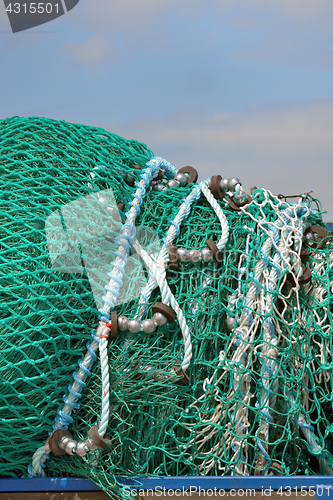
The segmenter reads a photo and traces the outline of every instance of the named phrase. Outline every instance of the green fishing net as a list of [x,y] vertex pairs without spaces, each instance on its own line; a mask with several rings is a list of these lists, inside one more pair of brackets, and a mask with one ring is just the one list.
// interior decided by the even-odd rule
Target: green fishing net
[[[164,271],[159,275],[183,313],[183,323],[169,320],[150,333],[121,331],[107,343],[110,412],[105,437],[108,446],[90,451],[83,456],[43,454],[43,474],[52,478],[64,475],[89,478],[109,493],[122,492],[117,478],[139,478],[144,476],[211,475],[315,475],[332,473],[332,321],[333,239],[322,220],[321,206],[309,193],[291,199],[262,188],[254,189],[248,203],[234,207],[232,186],[212,203],[196,183],[173,183],[165,177],[146,188],[135,223],[139,243]],[[79,367],[98,326],[106,275],[111,272],[119,241],[116,237],[127,218],[146,165],[154,155],[144,144],[124,139],[98,128],[40,118],[11,118],[0,122],[1,219],[0,442],[0,477],[27,477],[32,457],[54,430],[63,426],[62,408]],[[123,290],[115,307],[116,314],[133,320],[144,308],[143,319],[154,317],[153,305],[165,302],[159,279],[132,248],[123,282]],[[85,441],[92,426],[99,425],[103,403],[101,363],[98,356],[73,407],[68,429],[76,442]],[[202,250],[207,247],[207,240],[220,247],[219,259],[194,258],[157,261],[170,227],[175,229],[174,245],[179,249]],[[182,370],[187,351],[184,342],[184,324],[190,333],[191,357],[187,370]],[[142,292],[152,275],[155,283],[143,301]],[[177,216],[182,205],[188,212],[179,224]],[[65,237],[64,241],[52,240],[54,230]],[[222,226],[214,202],[225,216]],[[221,234],[226,236],[225,245],[219,245]]]

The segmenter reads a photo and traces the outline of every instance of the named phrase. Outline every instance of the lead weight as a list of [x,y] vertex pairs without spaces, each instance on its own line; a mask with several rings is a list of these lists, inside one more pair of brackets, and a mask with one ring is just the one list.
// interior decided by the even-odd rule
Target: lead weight
[[179,260],[183,262],[187,260],[188,250],[184,248],[180,247],[182,248],[178,248],[177,251],[179,259]]
[[111,313],[111,325],[110,338],[116,338],[118,333],[118,327],[117,314],[115,310],[114,309]]
[[174,179],[179,182],[180,186],[185,186],[187,183],[187,178],[184,173],[178,172]]
[[156,324],[158,326],[163,326],[167,323],[167,319],[163,314],[159,312],[155,312],[152,319]]
[[75,452],[78,442],[72,439],[69,439],[66,444],[65,447],[66,454],[71,455],[75,455]]
[[208,248],[206,247],[201,250],[201,255],[202,259],[204,262],[208,262],[213,260],[213,255],[212,251]]
[[129,319],[127,317],[123,316],[119,316],[118,319],[118,327],[120,331],[125,331],[129,329]]
[[216,262],[222,262],[223,260],[223,256],[216,244],[212,239],[208,239],[206,242],[207,247],[210,249]]
[[304,266],[302,266],[303,273],[302,276],[300,276],[298,281],[300,285],[304,285],[310,282],[311,280],[311,270],[308,268]]
[[68,435],[61,438],[61,440],[59,442],[59,446],[64,450],[70,441],[74,441],[73,437]]
[[82,457],[86,455],[89,451],[88,447],[87,447],[86,443],[81,441],[81,442],[78,443],[76,449],[75,454]]
[[166,320],[170,323],[175,321],[177,315],[176,314],[174,310],[169,306],[160,302],[156,302],[152,308],[153,313],[160,313],[168,319]]
[[227,318],[226,321],[227,326],[231,332],[234,328],[235,324],[235,318],[233,317],[229,317],[231,318]]
[[174,179],[172,179],[167,182],[166,186],[170,188],[177,187],[180,185],[178,181]]
[[236,201],[234,196],[230,198],[229,197],[228,203],[230,208],[234,211],[240,211],[242,207],[252,202],[252,198],[251,196],[247,196],[241,203]]
[[69,439],[73,438],[72,434],[68,431],[63,429],[58,429],[52,433],[49,439],[49,443],[50,449],[55,455],[63,455],[67,454],[63,447],[59,445],[65,438]]
[[200,261],[201,259],[201,253],[200,251],[195,249],[192,249],[188,251],[187,257],[188,261],[195,263]]
[[139,332],[141,328],[141,324],[139,320],[135,319],[130,319],[129,322],[128,328],[131,333],[137,333]]
[[228,191],[228,179],[226,178],[222,178],[220,183],[220,187],[225,191]]
[[239,179],[234,177],[234,178],[229,179],[228,182],[228,187],[230,191],[234,191],[237,184],[241,184],[240,180]]
[[156,191],[160,191],[164,190],[164,186],[165,187],[163,184],[159,183],[157,184],[152,188]]
[[328,233],[326,229],[321,226],[317,225],[312,225],[306,230],[304,234],[307,239],[310,246],[314,248],[318,248],[322,249],[325,245],[325,239],[328,235]]
[[181,361],[178,359],[174,368],[175,371],[179,378],[178,381],[181,385],[187,385],[189,382],[189,377],[186,372],[185,373],[181,367]]
[[164,173],[165,172],[161,169],[159,169],[157,174],[155,175],[154,180],[154,181],[158,181],[163,179]]
[[178,269],[179,267],[179,257],[176,245],[172,244],[170,245],[169,246],[168,252],[169,254],[169,268],[174,271]]
[[193,167],[189,166],[185,166],[180,169],[178,173],[187,174],[189,174],[189,176],[187,179],[187,184],[193,183],[197,182],[198,177],[198,173]]
[[[311,270],[305,266],[302,265],[302,270],[303,272],[301,276],[299,276],[298,281],[299,285],[304,285],[310,282],[311,280]],[[290,273],[288,273],[287,276],[287,280],[294,288],[296,285],[293,275]]]
[[93,440],[91,437],[88,437],[85,443],[87,448],[88,448],[88,451],[94,451],[98,449],[99,447]]
[[[270,469],[274,476],[282,476],[282,468],[280,464],[276,462],[272,462]],[[278,470],[275,470],[276,469]]]
[[300,256],[301,260],[305,260],[309,258],[311,254],[311,252],[303,248],[302,249],[300,253]]
[[142,321],[141,326],[144,332],[150,334],[150,333],[154,333],[156,329],[156,325],[154,321],[151,319],[146,319]]

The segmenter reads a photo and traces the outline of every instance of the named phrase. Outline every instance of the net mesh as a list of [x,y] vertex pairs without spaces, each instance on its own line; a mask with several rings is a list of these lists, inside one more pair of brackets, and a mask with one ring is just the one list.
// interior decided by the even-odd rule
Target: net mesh
[[[179,321],[169,322],[152,333],[123,331],[109,341],[110,413],[107,431],[109,448],[89,452],[85,457],[50,454],[45,470],[47,476],[72,475],[90,478],[111,495],[122,492],[116,477],[136,478],[148,475],[316,475],[332,473],[332,291],[333,241],[330,232],[318,239],[310,228],[324,227],[321,205],[309,195],[291,199],[274,195],[266,189],[254,189],[251,203],[235,211],[229,204],[230,193],[216,202],[223,211],[229,228],[229,237],[220,262],[180,262],[177,269],[167,268],[164,278],[183,313],[191,334],[192,356],[187,373],[190,382],[184,385],[174,369],[184,358],[184,342]],[[93,292],[90,272],[84,264],[81,272],[64,272],[52,262],[45,232],[46,219],[69,203],[112,188],[116,204],[124,202],[119,219],[123,223],[142,171],[154,154],[143,144],[123,139],[102,129],[41,118],[13,118],[0,121],[1,219],[1,250],[0,423],[0,477],[21,477],[25,475],[32,456],[51,432],[57,410],[73,381],[73,374],[98,324],[96,309],[100,305]],[[135,224],[153,231],[161,245],[184,200],[192,192],[194,183],[161,190],[148,188]],[[189,216],[178,226],[179,233],[174,242],[178,248],[203,250],[209,238],[217,242],[221,235],[221,224],[210,202],[202,195],[191,204]],[[99,423],[102,401],[102,374],[98,359],[91,369],[69,429],[76,441],[86,440],[89,427]],[[133,294],[116,306],[117,315],[133,318],[137,315],[139,298]],[[147,269],[139,273],[136,266],[128,272],[127,289],[149,278]],[[157,285],[149,296],[145,318],[153,318],[152,306],[164,299]],[[107,221],[96,221],[98,237],[105,235]],[[111,263],[114,247],[112,241],[106,252]],[[77,240],[75,245],[84,253]]]

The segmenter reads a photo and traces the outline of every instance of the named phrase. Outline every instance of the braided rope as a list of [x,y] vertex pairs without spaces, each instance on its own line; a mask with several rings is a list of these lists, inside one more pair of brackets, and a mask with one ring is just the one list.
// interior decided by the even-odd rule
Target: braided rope
[[[135,229],[134,222],[140,210],[146,192],[146,188],[156,174],[160,166],[165,169],[167,175],[174,175],[175,170],[170,163],[160,157],[156,157],[147,162],[147,168],[142,171],[140,183],[136,183],[137,190],[134,195],[134,199],[131,203],[131,210],[126,214],[127,220],[120,230],[120,234],[116,240],[120,245],[117,252],[113,270],[110,274],[110,280],[107,286],[107,295],[103,297],[104,303],[101,320],[96,332],[92,334],[94,342],[86,345],[88,350],[83,360],[79,362],[80,370],[73,375],[74,382],[69,389],[70,395],[64,397],[65,404],[62,410],[58,408],[53,429],[56,430],[62,428],[67,429],[69,424],[73,422],[71,415],[73,408],[77,408],[77,401],[85,384],[85,380],[90,374],[90,370],[97,357],[95,353],[99,347],[100,341],[99,335],[105,322],[110,320],[110,308],[114,309],[118,291],[122,283],[121,278],[124,273],[123,270],[126,264],[130,249],[130,244],[133,240],[135,236]],[[105,385],[102,394],[102,418],[103,426],[102,430],[106,429],[105,424],[109,410],[109,395],[108,372],[108,365],[105,361],[105,355],[102,347],[103,359],[103,377]],[[43,476],[42,464],[41,460],[45,455],[45,451],[41,453],[42,447],[48,444],[46,442],[34,455],[34,461],[28,472],[31,473],[36,473]]]
[[[279,369],[279,365],[276,360],[278,352],[275,348],[278,342],[277,338],[274,334],[274,325],[272,319],[266,318],[263,323],[264,339],[264,347],[259,357],[262,367],[261,373],[262,381],[262,389],[260,401],[261,416],[256,435],[260,436],[262,431],[264,432],[266,444],[269,440],[269,426],[273,419],[271,415],[271,411],[275,407],[279,382],[276,375]],[[267,279],[266,287],[273,293],[276,289],[277,281],[282,271],[281,263],[282,259],[281,256],[284,251],[285,255],[289,250],[286,239],[280,236],[272,226],[270,236],[276,245],[279,240],[273,260],[267,264],[271,269]],[[287,234],[294,233],[293,229],[298,228],[298,216],[295,206],[293,211],[283,210],[287,217],[283,223],[281,234],[285,228]],[[270,298],[266,295],[264,285],[261,292],[262,300],[262,307],[261,314],[271,316],[273,312]],[[266,460],[270,462],[270,456],[258,437],[256,442],[263,453],[257,461],[259,470]],[[299,257],[295,256],[296,257],[289,261],[299,268]],[[295,236],[297,242],[301,241],[302,232],[297,231]],[[295,249],[300,248],[300,244],[296,245],[295,241]],[[272,378],[274,383],[269,384]],[[309,216],[309,210],[305,213]],[[266,259],[269,256],[265,255]]]
[[[297,415],[297,424],[301,429],[310,447],[310,452],[314,455],[319,455],[322,464],[325,472],[328,476],[333,476],[333,470],[328,463],[327,458],[323,455],[329,455],[328,452],[320,447],[313,432],[313,426],[309,425],[307,419],[303,413],[299,412]],[[295,398],[290,390],[285,392],[288,397],[289,402],[291,406],[295,405]],[[282,369],[280,369],[280,374],[284,379],[284,375]],[[332,462],[332,458],[330,461]]]
[[[250,378],[247,373],[253,369],[253,355],[261,362],[260,376],[262,383],[256,406],[259,410],[258,428],[256,432],[257,455],[261,461],[270,462],[269,447],[269,427],[273,420],[272,413],[276,405],[278,389],[282,375],[279,367],[277,346],[281,339],[278,320],[273,317],[275,294],[279,278],[289,271],[294,277],[296,284],[292,287],[296,297],[298,311],[293,316],[293,321],[300,325],[304,322],[299,300],[299,285],[298,280],[302,273],[300,254],[302,237],[307,224],[306,219],[311,210],[303,203],[287,204],[273,197],[269,191],[262,190],[264,194],[264,201],[260,203],[260,215],[255,217],[245,207],[240,209],[256,222],[258,237],[260,233],[266,233],[267,237],[259,249],[259,256],[253,273],[249,273],[249,264],[242,267],[242,259],[249,256],[249,234],[245,254],[241,255],[238,266],[238,292],[229,296],[230,312],[242,310],[240,317],[236,316],[239,324],[226,351],[233,352],[232,360],[226,360],[224,351],[220,351],[220,363],[224,361],[223,375],[230,371],[232,388],[228,394],[228,398],[237,400],[228,410],[233,423],[227,422],[223,445],[217,444],[208,452],[203,454],[209,457],[209,462],[205,461],[198,467],[206,473],[214,467],[215,459],[211,454],[220,457],[219,470],[233,474],[248,474],[248,449],[247,436],[249,427],[248,412],[250,406]],[[183,218],[177,219],[180,211],[170,225],[163,247],[157,256],[149,256],[135,238],[134,220],[139,213],[145,193],[144,183],[135,183],[138,188],[118,240],[119,246],[107,290],[102,311],[102,321],[109,320],[109,313],[115,306],[131,244],[149,268],[150,279],[140,298],[139,314],[143,315],[153,288],[160,287],[163,303],[173,306],[183,334],[185,355],[181,367],[185,371],[191,363],[192,347],[190,332],[184,316],[166,281],[166,264],[168,260],[168,245],[178,236]],[[93,343],[87,349],[93,363],[95,350],[99,347],[102,373],[102,408],[99,432],[103,437],[107,428],[109,416],[109,379],[107,353],[107,339],[95,332]],[[198,452],[211,439],[222,419],[227,418],[223,405],[219,403],[214,410],[214,414],[208,419],[200,417],[201,428],[186,446],[195,445]],[[72,374],[75,382],[69,389],[69,396],[64,398],[64,410],[58,412],[56,422],[59,426],[71,424],[71,411],[79,407],[78,401],[85,379],[78,377],[78,373]],[[200,188],[221,222],[221,237],[217,245],[220,250],[228,243],[229,225],[223,212],[208,188],[208,179],[200,183]],[[307,440],[314,455],[321,454],[323,467],[326,472],[332,471],[325,454],[318,442],[311,426],[300,411],[297,417],[298,424]],[[48,448],[46,444],[37,450],[29,470],[33,474],[42,476]],[[326,291],[324,286],[316,286],[313,298],[323,303],[324,316],[319,316],[316,309],[312,315],[323,323],[327,317],[326,301],[323,296]],[[204,380],[203,389],[204,394],[191,405],[195,409],[197,403],[211,394],[211,384],[216,386],[217,382],[214,376]],[[256,346],[250,357],[249,351],[262,321],[263,343]],[[268,202],[275,213],[274,221],[266,219],[263,208]],[[186,217],[190,212],[190,204],[187,198],[181,206]],[[328,339],[322,339],[321,352],[324,360],[323,350],[329,351],[330,345]],[[242,295],[241,280],[244,273],[246,277],[247,292]],[[241,197],[245,194],[240,184],[235,187],[235,196]],[[223,466],[223,458],[228,449],[231,459]],[[319,275],[324,264],[313,265]],[[290,392],[290,406],[294,406],[295,400]],[[168,164],[170,177],[176,171]],[[314,376],[323,376],[323,370]],[[285,280],[281,280],[279,293]],[[310,285],[304,289],[309,294]],[[185,424],[189,428],[196,424]],[[330,262],[330,268],[333,264],[333,257]],[[295,343],[295,335],[291,343]],[[83,370],[85,378],[87,373]]]
[[48,442],[48,438],[42,447],[38,449],[33,456],[31,465],[29,465],[27,470],[30,477],[47,477],[44,470],[45,466],[44,463],[49,457],[50,450]]
[[210,179],[206,179],[200,183],[200,188],[202,192],[212,207],[214,211],[219,219],[221,224],[221,235],[220,239],[217,244],[218,249],[221,250],[226,246],[228,240],[229,234],[229,225],[227,220],[220,206],[211,192],[209,188]]
[[99,425],[98,433],[102,438],[106,432],[109,420],[109,416],[110,412],[109,407],[109,398],[110,386],[109,381],[108,358],[107,354],[108,338],[110,330],[108,327],[104,326],[102,331],[100,335],[99,351],[100,355],[101,364],[102,384],[102,406],[101,417]]
[[[260,305],[260,312],[265,315],[267,307],[270,302],[265,296],[265,282],[268,289],[272,292],[279,277],[284,270],[294,271],[298,277],[300,273],[294,268],[300,269],[298,252],[303,232],[307,226],[306,218],[310,211],[304,204],[300,204],[286,208],[286,204],[276,200],[277,221],[271,222],[268,232],[262,225],[265,219],[257,219],[256,222],[262,231],[267,233],[267,238],[262,246],[261,253],[263,257],[257,264],[244,303],[243,315],[239,320],[240,325],[234,334],[234,342],[238,347],[231,361],[226,363],[234,370],[234,389],[228,397],[232,397],[238,389],[240,377],[238,373],[237,359],[243,363],[245,368],[249,369],[249,361],[245,364],[246,346],[244,350],[244,342],[248,345],[252,343],[258,324],[258,319],[251,323],[251,310],[255,313]],[[263,351],[260,357],[264,358],[262,377],[265,378],[260,407],[262,409],[261,413],[267,417],[268,421],[270,416],[269,410],[275,407],[279,381],[276,375],[279,369],[279,365],[274,357],[278,354],[275,348],[277,344],[277,338],[274,334],[273,323],[269,320],[264,320],[263,325],[265,341],[271,346],[269,352]],[[242,380],[243,387],[239,391],[243,398],[243,404],[237,403],[235,407],[228,410],[234,414],[237,436],[231,440],[226,431],[224,449],[231,447],[234,453],[229,463],[230,466],[235,461],[245,461],[245,457],[241,452],[241,443],[245,443],[244,435],[249,424],[246,418],[245,399],[247,392],[246,388],[247,382],[244,372]],[[212,436],[217,415],[222,419],[226,415],[218,415],[218,411],[209,422],[203,420],[203,424],[210,424],[196,434],[196,448],[199,450],[202,443]],[[267,460],[269,456],[263,443],[258,439],[257,443],[262,457]],[[233,471],[247,475],[247,465],[244,469],[239,462]],[[200,468],[206,472],[214,465],[213,459],[208,466],[205,460]],[[287,238],[292,232],[295,236],[295,250],[290,250],[291,240]],[[268,442],[268,430],[269,422],[264,422],[265,441]],[[237,301],[237,293],[228,298],[234,305]],[[269,201],[270,194],[267,190],[264,203]],[[263,274],[269,264],[271,268],[269,274]],[[302,225],[299,224],[298,214],[303,216]],[[255,302],[257,295],[261,289],[260,301]],[[272,260],[270,257],[273,247],[276,251]],[[239,275],[244,272],[239,261]],[[247,456],[247,444],[243,446],[243,451]],[[284,213],[280,215],[278,207],[283,208]],[[221,350],[220,359],[224,358],[224,354]],[[202,440],[201,436],[206,432],[206,437]],[[270,387],[269,382],[273,377],[273,382]],[[204,395],[196,401],[204,399]],[[269,353],[269,359],[264,355]],[[262,308],[266,300],[266,307]],[[209,382],[214,379],[214,374]],[[265,404],[270,400],[270,405]],[[190,406],[195,407],[195,402]],[[293,254],[291,259],[289,252]],[[221,468],[227,472],[227,468]],[[218,383],[215,379],[214,384]],[[259,434],[260,425],[257,434]],[[249,213],[250,217],[254,217]],[[217,409],[221,410],[221,406]],[[212,429],[209,433],[208,429]]]
[[[178,233],[176,226],[180,227],[183,221],[189,216],[191,209],[191,205],[199,199],[200,195],[200,191],[198,185],[195,185],[189,195],[184,199],[174,220],[177,223],[171,225],[164,240],[163,246],[156,258],[156,264],[161,270],[161,278],[165,277],[165,266],[169,259],[168,251],[168,247],[174,240]],[[150,276],[147,284],[142,291],[140,296],[138,308],[135,315],[135,318],[140,319],[143,317],[147,309],[149,298],[152,292],[157,286],[155,279],[151,276]]]
[[162,274],[148,254],[141,246],[137,240],[136,240],[133,245],[137,252],[149,268],[153,274],[160,289],[162,297],[163,303],[172,307],[176,313],[179,324],[182,332],[184,343],[184,358],[181,364],[181,368],[185,371],[189,367],[192,355],[192,345],[190,331],[183,313],[165,280],[165,273]]

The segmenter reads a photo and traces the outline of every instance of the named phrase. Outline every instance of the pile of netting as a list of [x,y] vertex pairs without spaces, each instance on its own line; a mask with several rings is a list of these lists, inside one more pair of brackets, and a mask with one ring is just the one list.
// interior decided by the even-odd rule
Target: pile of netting
[[[35,117],[24,119],[16,117],[0,121],[1,220],[0,441],[0,477],[71,476],[90,478],[110,494],[121,493],[121,478],[188,475],[333,475],[332,410],[332,324],[333,240],[323,221],[320,203],[307,194],[293,198],[272,194],[269,190],[255,187],[249,197],[237,179],[222,179],[219,175],[198,183],[195,169],[186,166],[179,171],[138,142],[126,140],[101,129]],[[133,482],[139,489],[140,479]]]

